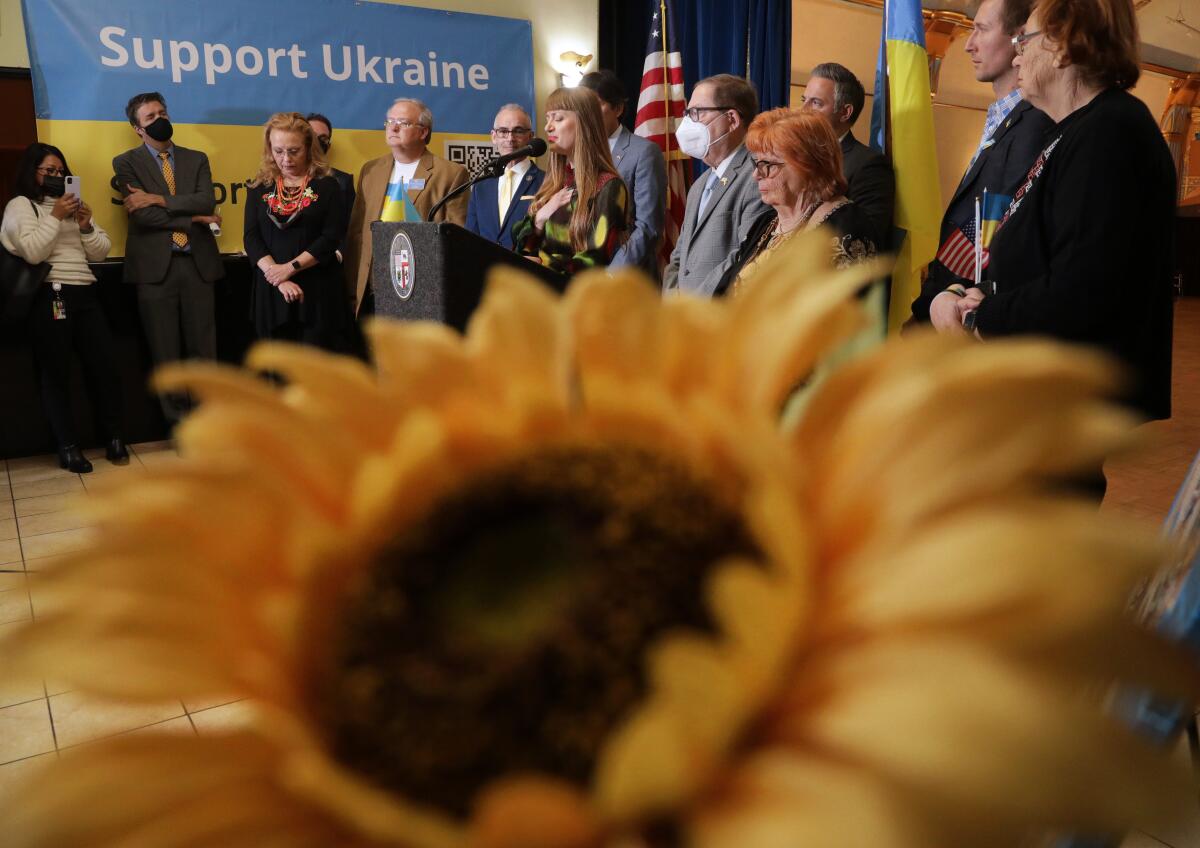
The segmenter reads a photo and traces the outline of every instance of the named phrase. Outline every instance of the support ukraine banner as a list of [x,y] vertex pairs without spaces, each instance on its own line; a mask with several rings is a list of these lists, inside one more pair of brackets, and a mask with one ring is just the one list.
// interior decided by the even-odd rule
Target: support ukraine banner
[[473,170],[494,155],[490,143],[491,120],[502,105],[515,102],[534,113],[532,29],[529,21],[355,0],[206,0],[202,3],[163,0],[22,0],[33,81],[39,140],[62,148],[98,223],[113,236],[112,256],[123,256],[127,218],[113,180],[112,158],[141,143],[123,114],[126,102],[135,93],[156,91],[163,95],[175,130],[173,142],[208,154],[223,222],[219,248],[224,252],[241,252],[245,183],[255,175],[264,155],[262,125],[274,112],[324,113],[334,122],[332,165],[356,175],[365,161],[387,154],[382,121],[395,98],[410,97],[423,101],[435,116],[430,150]]
[[932,110],[930,78],[920,0],[885,0],[883,29],[872,122],[872,145],[890,157],[896,177],[895,226],[905,232],[893,274],[889,308],[889,328],[896,331],[910,315],[911,304],[920,292],[922,270],[935,256],[938,248],[942,211]]

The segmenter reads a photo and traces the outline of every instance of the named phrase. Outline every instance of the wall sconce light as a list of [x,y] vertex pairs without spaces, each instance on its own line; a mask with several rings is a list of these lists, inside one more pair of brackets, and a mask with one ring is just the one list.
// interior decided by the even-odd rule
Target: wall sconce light
[[569,69],[560,73],[561,86],[571,88],[578,86],[584,74],[584,68],[594,59],[592,54],[582,55],[573,51],[568,51],[560,54],[559,59],[563,66]]

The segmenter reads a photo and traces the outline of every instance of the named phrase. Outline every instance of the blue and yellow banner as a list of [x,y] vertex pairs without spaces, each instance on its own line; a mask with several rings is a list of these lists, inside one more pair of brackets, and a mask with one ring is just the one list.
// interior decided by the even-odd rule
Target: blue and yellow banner
[[82,177],[84,199],[93,207],[97,222],[114,236],[113,255],[123,255],[126,218],[112,180],[112,157],[140,143],[123,112],[130,96],[152,90],[163,94],[175,129],[175,143],[208,153],[223,222],[222,252],[240,252],[245,182],[255,174],[264,153],[262,125],[273,112],[321,112],[335,124],[332,164],[356,175],[363,162],[386,153],[382,120],[395,98],[414,97],[426,103],[434,114],[433,152],[471,167],[488,154],[490,121],[501,106],[513,102],[534,111],[532,30],[528,21],[353,0],[208,0],[202,3],[163,0],[22,0],[34,87],[39,140],[61,147],[73,172]]
[[885,0],[884,25],[877,82],[876,104],[881,106],[876,118],[886,116],[888,132],[873,126],[872,138],[886,138],[886,153],[891,157],[896,179],[895,227],[906,231],[893,274],[889,311],[889,328],[895,331],[908,319],[912,302],[920,292],[922,270],[935,256],[938,249],[942,211],[932,110],[928,57],[925,49],[924,26],[920,0]]

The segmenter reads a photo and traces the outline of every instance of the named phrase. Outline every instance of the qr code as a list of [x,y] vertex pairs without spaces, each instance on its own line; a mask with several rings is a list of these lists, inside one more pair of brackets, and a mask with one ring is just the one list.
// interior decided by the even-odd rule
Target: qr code
[[487,164],[497,156],[490,142],[479,142],[461,140],[445,142],[446,159],[452,162],[464,165],[467,169],[472,179],[480,175]]

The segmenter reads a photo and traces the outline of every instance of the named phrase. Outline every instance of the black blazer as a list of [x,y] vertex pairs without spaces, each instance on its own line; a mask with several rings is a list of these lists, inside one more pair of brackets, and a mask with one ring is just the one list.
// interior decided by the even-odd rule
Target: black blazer
[[346,213],[346,229],[339,243],[339,248],[344,258],[346,253],[349,219],[349,212],[353,207],[356,194],[354,184],[354,175],[332,167],[332,175],[336,180],[341,193],[342,203]]
[[[1021,101],[992,135],[992,144],[984,149],[964,175],[942,218],[939,245],[943,244],[956,228],[974,214],[974,201],[986,188],[989,193],[1012,196],[1044,146],[1046,133],[1054,125],[1050,118],[1025,101]],[[913,320],[928,323],[930,304],[933,298],[954,283],[974,283],[957,276],[935,259],[930,265],[921,293],[912,305]]]
[[848,184],[846,195],[874,224],[873,241],[880,253],[890,253],[894,245],[892,233],[895,199],[895,180],[892,165],[884,155],[861,143],[848,131],[841,141],[843,160],[843,172]]
[[131,283],[159,284],[165,279],[172,252],[172,231],[186,232],[198,272],[205,281],[211,282],[225,275],[216,241],[208,226],[190,222],[193,215],[212,215],[216,202],[210,166],[205,153],[174,146],[175,194],[171,195],[159,164],[144,144],[116,156],[113,163],[118,190],[127,197],[130,185],[164,197],[167,206],[146,206],[130,215],[124,266],[124,281]]
[[1175,165],[1158,124],[1142,101],[1125,91],[1110,88],[1064,119],[1048,135],[1048,145],[1058,139],[1038,179],[1021,183],[1029,186],[993,237],[986,277],[996,284],[996,294],[984,298],[977,312],[976,327],[984,338],[1015,334],[1035,334],[1100,347],[1127,364],[1132,380],[1124,400],[1150,418],[1167,418],[1170,413],[1176,177]]

